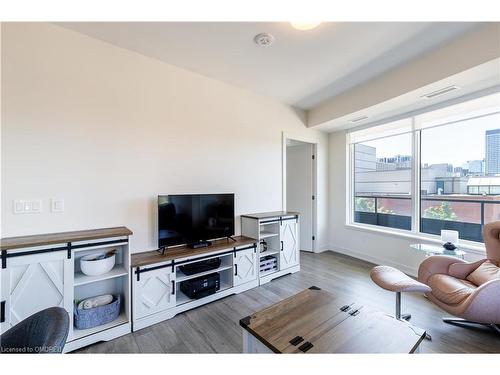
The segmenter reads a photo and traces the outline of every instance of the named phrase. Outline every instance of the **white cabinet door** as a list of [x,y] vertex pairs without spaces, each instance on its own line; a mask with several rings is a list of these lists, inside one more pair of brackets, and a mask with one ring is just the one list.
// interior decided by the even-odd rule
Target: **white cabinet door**
[[0,324],[0,332],[4,332],[29,316],[45,308],[57,306],[65,308],[71,316],[73,295],[73,263],[71,259],[67,259],[67,252],[59,252],[12,257],[7,259],[7,268],[1,270],[1,286],[0,301],[5,301],[5,321]]
[[281,244],[280,259],[280,270],[288,268],[298,264],[299,260],[298,223],[294,220],[283,220],[280,226],[280,238]]
[[162,268],[140,273],[139,282],[135,273],[136,269],[133,272],[133,288],[132,292],[133,298],[133,313],[134,319],[141,318],[174,307],[176,302],[175,291],[175,276],[172,272],[170,266]]
[[234,260],[234,265],[233,282],[234,286],[240,285],[256,279],[257,277],[257,258],[256,249],[252,248],[247,250],[237,251]]

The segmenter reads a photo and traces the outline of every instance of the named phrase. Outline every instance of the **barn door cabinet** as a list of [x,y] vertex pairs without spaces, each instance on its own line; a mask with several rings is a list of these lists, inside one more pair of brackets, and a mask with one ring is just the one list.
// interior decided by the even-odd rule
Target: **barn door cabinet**
[[[130,261],[128,238],[133,232],[124,227],[111,228],[18,237],[2,238],[1,243],[0,295],[0,333],[4,332],[31,315],[46,308],[57,306],[67,310],[70,320],[70,327],[65,351],[71,351],[98,341],[109,340],[127,333],[131,331],[130,296],[130,279],[129,275]],[[121,307],[120,316],[110,323],[89,329],[79,330],[74,327],[73,316],[75,301],[104,294],[112,294],[121,298]],[[116,262],[114,268],[108,273],[98,276],[88,276],[82,273],[80,267],[80,258],[85,255],[106,251],[116,250]]]
[[[180,313],[227,296],[232,294],[236,294],[252,288],[258,286],[257,259],[257,244],[255,240],[241,236],[237,236],[232,239],[216,240],[210,247],[194,249],[184,246],[173,247],[164,251],[154,251],[132,254],[132,292],[133,298],[132,305],[133,319],[132,330],[136,331],[151,325],[171,318]],[[220,278],[219,289],[213,294],[197,299],[192,299],[182,291],[182,283],[187,282],[192,279],[208,275],[218,273]],[[191,274],[184,274],[183,266],[215,258],[220,259],[220,265],[216,268]]]
[[257,267],[259,283],[263,284],[283,275],[300,271],[299,235],[300,215],[296,212],[279,211],[251,214],[241,216],[241,227],[242,235],[256,239],[259,244],[259,249],[257,263]]

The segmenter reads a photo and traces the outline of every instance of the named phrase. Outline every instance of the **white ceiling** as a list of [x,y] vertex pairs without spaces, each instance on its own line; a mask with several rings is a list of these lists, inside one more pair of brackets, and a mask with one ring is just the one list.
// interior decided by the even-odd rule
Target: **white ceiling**
[[[309,109],[327,99],[342,93],[433,49],[459,36],[477,26],[477,24],[448,22],[434,23],[427,22],[415,23],[394,22],[370,23],[362,22],[324,23],[314,30],[300,31],[293,29],[289,23],[271,23],[251,22],[229,23],[161,22],[157,23],[135,22],[89,22],[85,23],[57,23],[62,26],[179,67],[265,95],[270,96],[302,109]],[[253,43],[253,37],[260,32],[270,32],[277,39],[271,47],[260,47]]]

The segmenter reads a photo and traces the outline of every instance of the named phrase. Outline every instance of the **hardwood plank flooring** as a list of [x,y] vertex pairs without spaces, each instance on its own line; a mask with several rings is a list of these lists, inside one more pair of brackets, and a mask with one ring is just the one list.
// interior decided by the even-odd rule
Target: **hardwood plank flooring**
[[[218,301],[178,315],[171,319],[108,342],[102,342],[80,349],[75,353],[241,353],[242,349],[241,329],[239,325],[239,319],[314,285],[333,293],[390,314],[394,314],[395,295],[376,286],[369,277],[369,269],[374,266],[367,262],[328,251],[321,254],[301,253],[301,271],[292,275],[288,275],[264,285],[237,295],[230,296]],[[485,328],[464,328],[443,323],[440,318],[448,315],[421,295],[407,292],[403,297],[403,312],[412,314],[411,322],[418,327],[425,328],[432,336],[432,341],[424,341],[421,346],[421,353],[500,353],[500,336]]]

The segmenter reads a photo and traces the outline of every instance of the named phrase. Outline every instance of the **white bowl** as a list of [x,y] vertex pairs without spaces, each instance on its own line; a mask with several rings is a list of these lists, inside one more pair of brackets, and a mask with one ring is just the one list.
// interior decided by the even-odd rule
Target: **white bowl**
[[89,260],[104,254],[106,253],[102,252],[98,253],[91,254],[84,256],[80,259],[80,266],[81,270],[85,275],[92,276],[96,276],[104,274],[110,271],[114,267],[115,263],[115,258],[116,258],[115,254],[109,257],[99,260]]

